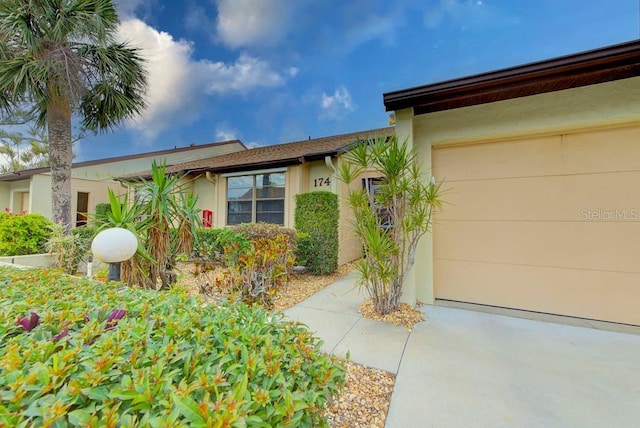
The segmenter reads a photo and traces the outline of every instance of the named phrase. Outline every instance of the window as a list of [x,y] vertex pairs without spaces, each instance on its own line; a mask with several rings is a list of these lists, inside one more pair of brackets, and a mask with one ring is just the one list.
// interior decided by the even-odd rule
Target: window
[[77,192],[76,211],[76,227],[87,226],[87,216],[89,201],[89,192]]
[[[367,189],[367,193],[374,198],[377,193],[379,193],[385,184],[384,178],[380,177],[375,178],[362,178],[362,186]],[[380,220],[380,226],[384,229],[389,229],[393,228],[393,218],[391,213],[388,208],[385,208],[381,206],[375,206],[375,209]],[[373,205],[377,205],[375,201]]]
[[285,172],[269,173],[231,177],[227,178],[227,225],[254,222],[263,222],[284,225],[284,217]]

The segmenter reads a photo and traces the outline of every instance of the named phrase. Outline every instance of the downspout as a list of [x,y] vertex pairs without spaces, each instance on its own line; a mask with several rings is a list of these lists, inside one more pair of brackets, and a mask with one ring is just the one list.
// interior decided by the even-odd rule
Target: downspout
[[332,171],[331,182],[331,191],[335,194],[337,194],[337,170],[335,166],[332,161],[332,156],[327,155],[326,157],[325,155],[325,165]]
[[216,179],[210,171],[206,171],[205,174],[206,179],[214,185],[216,184]]

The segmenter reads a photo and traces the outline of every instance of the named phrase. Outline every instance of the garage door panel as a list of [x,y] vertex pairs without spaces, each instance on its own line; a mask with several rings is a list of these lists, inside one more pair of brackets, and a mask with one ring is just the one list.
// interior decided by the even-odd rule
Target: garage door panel
[[630,127],[592,132],[534,138],[508,142],[485,143],[473,145],[445,146],[434,148],[433,175],[439,180],[452,181],[513,177],[525,177],[621,171],[640,171],[640,158],[636,155],[638,151],[637,145],[640,140],[640,127]]
[[438,147],[432,150],[433,171],[437,180],[444,180],[444,209],[434,217],[433,240],[435,295],[439,298],[640,325],[640,209],[640,127],[636,126],[520,140]]
[[549,221],[582,221],[589,220],[620,221],[639,220],[640,212],[640,171],[633,172],[524,178],[465,181],[443,184],[445,207],[436,217],[439,220],[526,220]]
[[637,300],[628,298],[639,293],[637,287],[640,282],[640,275],[609,272],[600,272],[555,268],[548,268],[494,264],[473,262],[460,262],[437,260],[434,266],[435,270],[434,281],[436,298],[526,310],[637,325],[640,325],[640,313]]
[[434,256],[438,259],[555,267],[640,273],[640,224],[636,222],[601,223],[517,222],[491,221],[462,221],[458,222],[443,222],[437,225],[434,234],[435,251]]

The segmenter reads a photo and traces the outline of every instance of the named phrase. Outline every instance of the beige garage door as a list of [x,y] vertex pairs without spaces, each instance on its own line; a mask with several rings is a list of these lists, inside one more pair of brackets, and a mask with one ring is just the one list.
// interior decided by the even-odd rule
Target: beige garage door
[[636,127],[501,142],[437,147],[433,149],[434,176],[444,181],[446,204],[434,223],[434,277],[436,298],[630,324],[640,325],[640,128]]

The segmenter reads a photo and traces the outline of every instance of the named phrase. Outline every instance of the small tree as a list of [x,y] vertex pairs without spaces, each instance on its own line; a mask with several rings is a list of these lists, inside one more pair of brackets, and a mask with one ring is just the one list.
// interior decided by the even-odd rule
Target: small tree
[[[422,170],[416,161],[416,151],[408,147],[408,142],[399,142],[396,135],[389,137],[378,137],[360,141],[346,156],[338,172],[339,179],[351,186],[347,195],[349,205],[353,211],[353,221],[355,233],[362,241],[363,257],[357,264],[361,285],[365,286],[374,303],[377,313],[386,314],[399,309],[401,293],[406,276],[414,264],[417,245],[420,239],[431,228],[433,211],[441,206],[440,185],[424,179]],[[364,186],[354,186],[357,180],[363,180]]]

